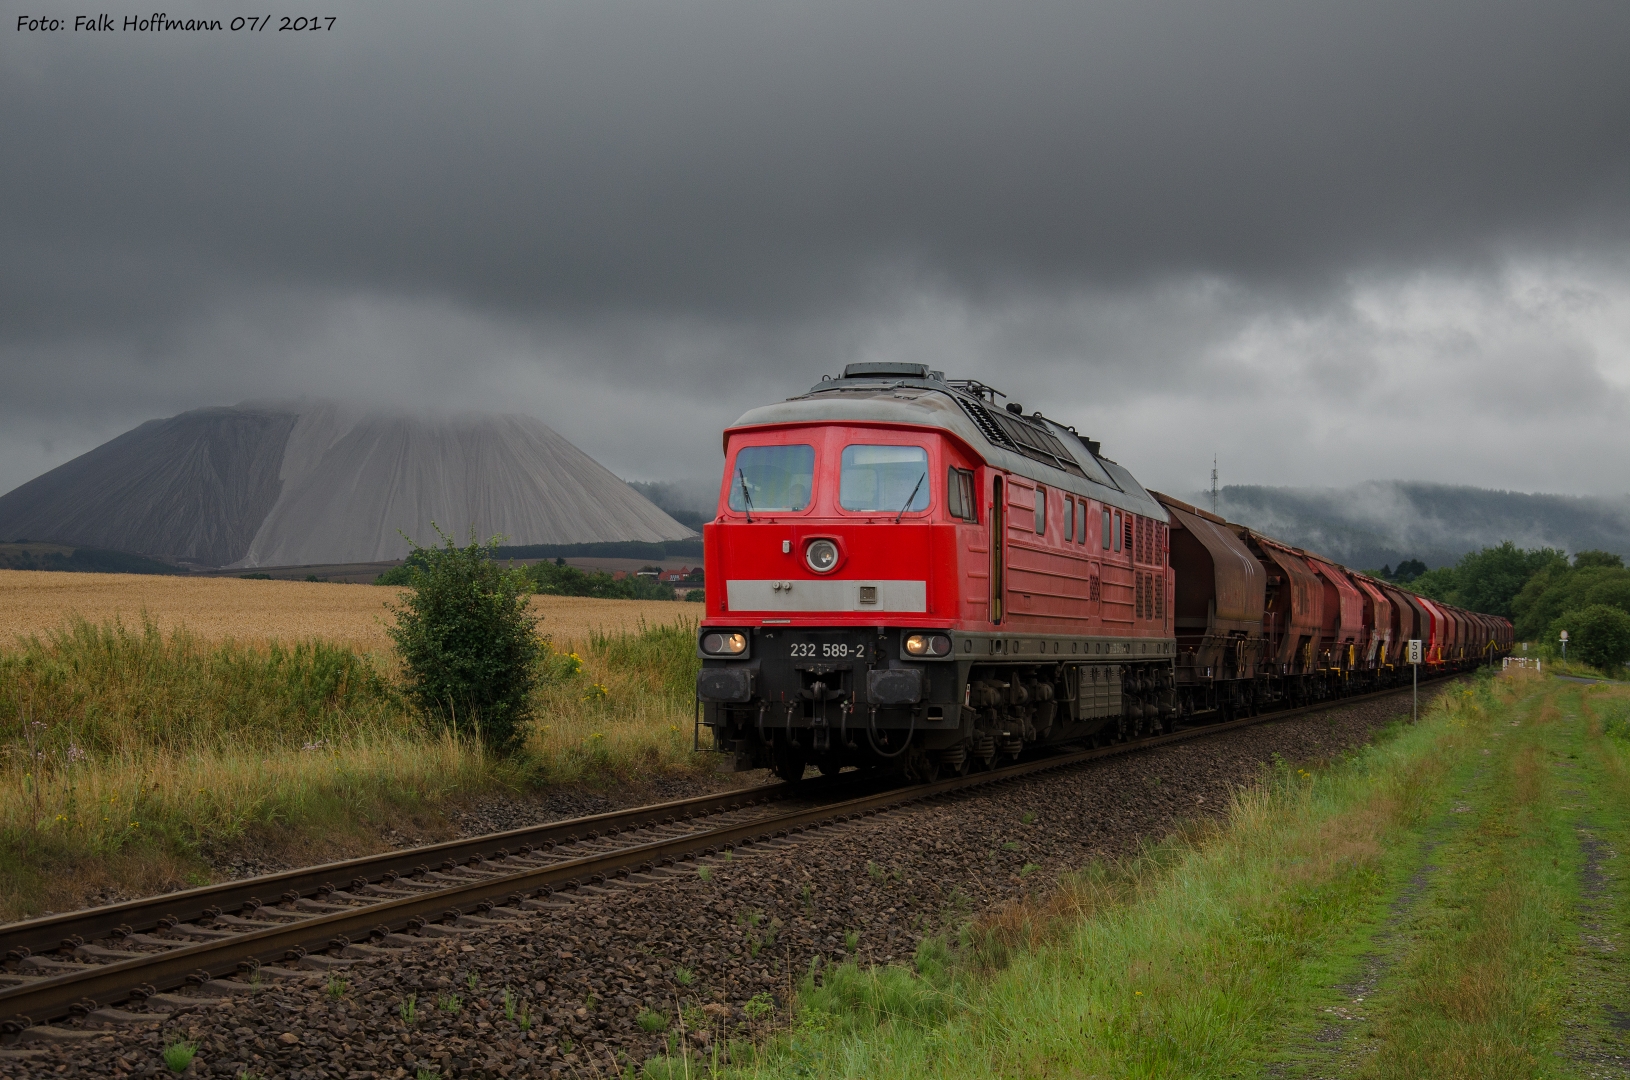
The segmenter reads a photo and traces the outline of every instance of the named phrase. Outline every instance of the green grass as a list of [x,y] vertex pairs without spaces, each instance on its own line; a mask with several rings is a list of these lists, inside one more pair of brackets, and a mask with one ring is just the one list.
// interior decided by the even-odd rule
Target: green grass
[[402,694],[390,660],[324,641],[261,645],[207,641],[187,632],[73,620],[53,635],[23,639],[0,651],[0,920],[81,905],[88,894],[108,887],[133,896],[208,880],[207,854],[248,845],[290,861],[318,861],[377,848],[379,829],[408,820],[432,837],[445,827],[445,808],[475,796],[567,785],[605,785],[705,767],[691,751],[691,695],[696,667],[693,624],[591,636],[580,652],[549,649],[528,735],[519,753],[502,759],[423,720]]
[[[740,1076],[867,1077],[1061,1076],[1172,1077],[1281,1075],[1467,1076],[1546,1075],[1558,1044],[1557,1011],[1569,976],[1568,927],[1572,868],[1540,767],[1563,730],[1529,723],[1559,684],[1528,675],[1452,689],[1425,711],[1418,726],[1398,725],[1349,759],[1321,767],[1280,767],[1256,786],[1236,793],[1224,824],[1195,826],[1122,863],[1097,865],[1064,880],[1058,892],[984,917],[947,940],[926,941],[910,967],[839,963],[805,980],[794,1022],[733,1072]],[[1354,1005],[1350,987],[1380,964],[1379,986],[1367,1004]],[[1467,800],[1477,805],[1476,821],[1454,809]]]
[[695,622],[681,622],[675,625],[643,626],[636,632],[592,634],[581,650],[550,653],[551,676],[538,693],[535,711],[537,720],[524,747],[541,783],[560,785],[672,773],[701,767],[693,748],[693,707],[695,680],[700,664],[695,654]]
[[30,637],[0,655],[0,735],[14,751],[25,746],[53,761],[68,762],[156,746],[187,747],[228,744],[244,749],[275,749],[295,745],[322,745],[361,733],[392,734],[414,730],[416,721],[387,673],[349,647],[318,641],[262,647],[207,642],[181,629],[167,636],[149,621],[136,629],[117,622],[98,626],[77,618],[46,638]]
[[1543,671],[1547,674],[1559,676],[1565,675],[1583,678],[1622,682],[1630,681],[1630,669],[1622,668],[1613,671],[1588,665],[1576,660],[1564,661],[1555,655],[1545,659]]
[[197,1048],[195,1043],[184,1041],[175,1041],[165,1045],[161,1053],[162,1058],[167,1068],[176,1073],[180,1073],[186,1070],[191,1064],[196,1054]]
[[1577,769],[1584,724],[1565,727],[1549,689],[1464,729],[1458,752],[1471,763],[1456,770],[1462,819],[1447,828],[1431,859],[1425,895],[1403,922],[1394,971],[1371,1000],[1371,1029],[1359,1036],[1372,1046],[1364,1074],[1406,1078],[1566,1076],[1552,1050],[1560,1044],[1562,1011],[1567,992],[1570,944],[1578,934],[1572,914],[1577,902],[1578,847],[1571,824],[1573,803],[1560,797],[1560,763]]

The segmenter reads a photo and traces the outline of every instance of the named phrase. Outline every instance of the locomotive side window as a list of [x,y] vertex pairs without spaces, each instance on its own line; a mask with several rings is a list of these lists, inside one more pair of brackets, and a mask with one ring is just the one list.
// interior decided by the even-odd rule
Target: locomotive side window
[[801,511],[809,505],[813,484],[814,448],[807,444],[746,446],[738,451],[729,481],[729,508],[752,513],[776,511]]
[[1045,535],[1046,529],[1046,489],[1038,484],[1035,490],[1034,515],[1034,531],[1039,535]]
[[1102,511],[1101,545],[1104,550],[1109,550],[1111,546],[1113,533],[1111,511],[1107,508]]
[[976,501],[974,495],[974,477],[971,471],[959,469],[953,466],[948,469],[947,480],[947,504],[948,512],[951,517],[975,523],[977,519]]
[[901,513],[926,509],[930,501],[930,486],[927,480],[928,460],[926,450],[919,446],[877,445],[851,445],[842,450],[839,503],[844,510]]
[[1115,517],[1114,540],[1114,550],[1118,552],[1122,551],[1122,512],[1116,511],[1114,517]]
[[1078,504],[1076,535],[1077,544],[1084,545],[1087,538],[1088,508],[1086,500],[1081,500]]
[[1075,513],[1076,500],[1071,496],[1066,496],[1064,502],[1064,541],[1069,542],[1074,541]]

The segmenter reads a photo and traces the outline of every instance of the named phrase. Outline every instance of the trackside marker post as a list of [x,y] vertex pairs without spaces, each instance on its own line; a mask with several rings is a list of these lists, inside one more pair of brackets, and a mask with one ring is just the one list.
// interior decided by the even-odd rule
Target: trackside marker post
[[1412,667],[1412,713],[1414,722],[1418,722],[1418,669],[1422,659],[1422,639],[1408,639],[1408,661]]

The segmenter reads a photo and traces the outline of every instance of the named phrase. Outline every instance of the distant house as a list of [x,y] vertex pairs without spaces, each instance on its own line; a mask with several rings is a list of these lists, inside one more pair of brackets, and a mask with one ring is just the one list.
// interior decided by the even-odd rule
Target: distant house
[[703,568],[682,567],[677,569],[668,569],[661,571],[659,580],[666,584],[680,585],[685,584],[700,584],[703,579]]

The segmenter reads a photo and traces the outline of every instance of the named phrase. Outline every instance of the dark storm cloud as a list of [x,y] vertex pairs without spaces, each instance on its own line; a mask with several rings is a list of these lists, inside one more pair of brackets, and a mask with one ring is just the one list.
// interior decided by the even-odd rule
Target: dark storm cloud
[[[1583,394],[1592,417],[1627,400],[1624,253],[1630,216],[1630,7],[1614,3],[864,3],[598,2],[545,5],[346,4],[334,32],[197,35],[13,33],[14,4],[0,23],[0,376],[0,491],[146,417],[256,396],[324,394],[531,411],[631,478],[696,478],[715,468],[718,428],[751,404],[793,392],[850,359],[915,358],[1001,383],[1023,399],[1077,415],[1172,485],[1219,444],[1266,482],[1421,475],[1390,450],[1352,454],[1443,416],[1444,479],[1496,483],[1510,471],[1479,423],[1496,414],[1534,438],[1566,433],[1565,402]],[[1356,424],[1350,440],[1289,459],[1240,432],[1285,419],[1311,443]],[[1549,260],[1583,306],[1533,301],[1523,269]],[[1561,374],[1544,393],[1521,386],[1522,366],[1540,361]],[[1337,392],[1341,365],[1378,373],[1359,393]],[[1465,377],[1501,371],[1468,408]],[[1231,422],[1211,431],[1200,418],[1230,401]]]
[[[454,8],[429,4],[354,5],[330,34],[133,40],[134,35],[11,37],[3,134],[12,161],[4,193],[13,273],[43,263],[50,290],[62,274],[119,277],[133,257],[187,289],[221,271],[320,285],[426,290],[511,310],[648,309],[752,315],[767,305],[819,306],[863,294],[878,273],[909,272],[968,288],[1027,288],[1038,282],[1116,282],[1189,271],[1272,276],[1344,271],[1356,262],[1482,258],[1492,246],[1621,231],[1630,187],[1629,8],[1619,4],[1443,3],[607,4]],[[50,320],[52,306],[33,303],[7,319]]]

